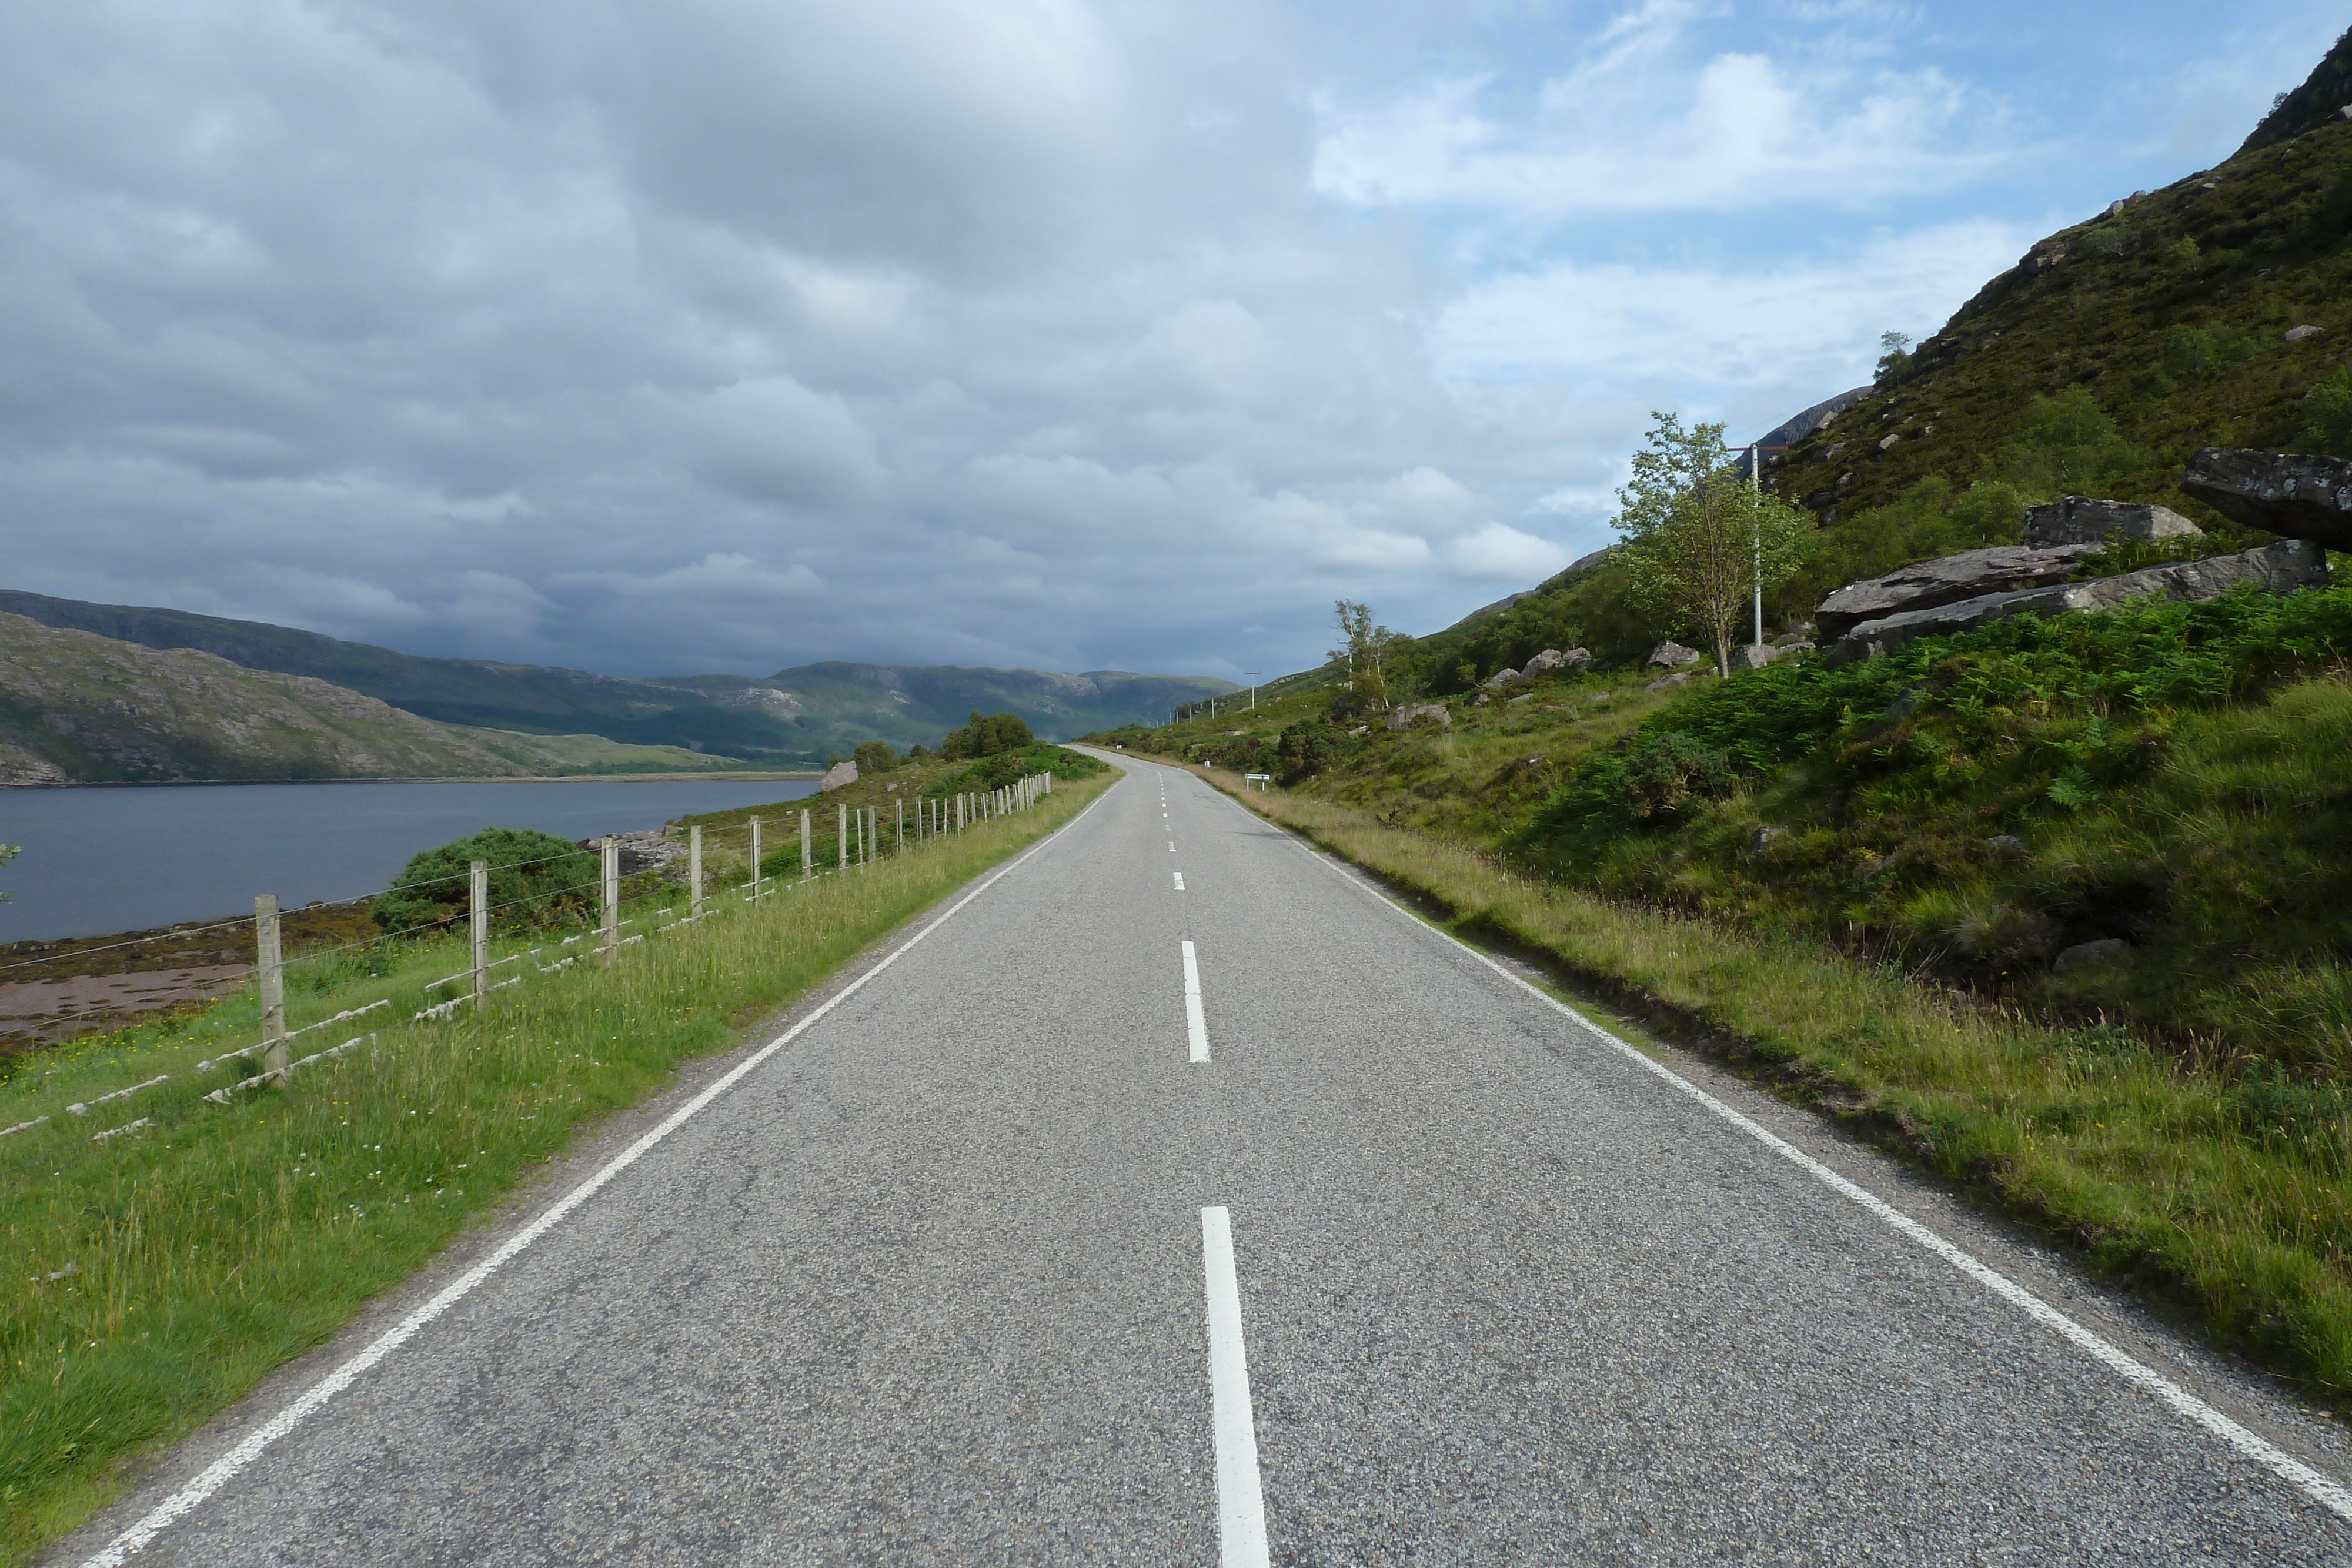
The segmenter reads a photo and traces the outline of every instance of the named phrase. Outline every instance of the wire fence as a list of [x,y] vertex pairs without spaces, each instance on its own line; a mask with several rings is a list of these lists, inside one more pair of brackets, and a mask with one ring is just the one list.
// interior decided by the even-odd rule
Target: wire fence
[[[989,790],[925,798],[898,803],[891,821],[882,821],[879,808],[838,805],[831,829],[833,864],[820,870],[816,823],[810,809],[797,811],[797,877],[769,873],[765,866],[785,850],[763,856],[763,818],[748,819],[749,877],[741,883],[713,890],[706,874],[704,829],[691,827],[686,846],[688,913],[679,914],[664,892],[632,914],[624,914],[621,836],[597,841],[596,921],[591,927],[491,959],[490,940],[496,916],[562,908],[582,890],[574,883],[494,904],[489,890],[494,871],[514,871],[572,858],[566,853],[501,864],[476,859],[464,873],[396,883],[394,892],[465,883],[463,923],[470,960],[464,967],[422,985],[425,996],[456,986],[457,993],[414,1011],[409,1023],[444,1020],[530,976],[556,976],[592,957],[604,968],[615,965],[621,948],[694,926],[727,909],[752,906],[827,878],[845,875],[1029,808],[1052,792],[1055,775],[1045,771]],[[261,1012],[258,1038],[194,1064],[204,1074],[231,1062],[257,1063],[258,1071],[211,1091],[197,1103],[227,1105],[252,1090],[289,1086],[296,1071],[374,1042],[375,1031],[365,1031],[297,1059],[295,1044],[309,1036],[395,1008],[394,997],[382,997],[295,1028],[287,1026],[286,981],[289,970],[398,942],[410,933],[393,933],[307,951],[289,959],[283,952],[280,907],[275,894],[256,897],[254,983]],[[0,1128],[0,1139],[32,1132],[60,1114],[85,1118],[172,1081],[168,1072]],[[153,1126],[150,1116],[93,1133],[90,1141],[102,1144]]]

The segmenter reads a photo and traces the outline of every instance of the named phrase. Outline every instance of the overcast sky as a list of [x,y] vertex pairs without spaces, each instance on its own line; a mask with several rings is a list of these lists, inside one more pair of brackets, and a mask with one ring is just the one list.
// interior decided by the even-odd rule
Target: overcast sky
[[1608,541],[1612,493],[1654,407],[1728,421],[1735,442],[1866,377],[1882,329],[1926,334],[2040,235],[2223,158],[2352,19],[2352,1],[1629,4],[1007,0],[13,0],[0,64],[0,586],[272,621],[395,647],[640,674],[769,671],[820,658],[1223,674],[1292,669],[1320,657],[1333,597],[1362,599],[1400,630],[1429,632]]

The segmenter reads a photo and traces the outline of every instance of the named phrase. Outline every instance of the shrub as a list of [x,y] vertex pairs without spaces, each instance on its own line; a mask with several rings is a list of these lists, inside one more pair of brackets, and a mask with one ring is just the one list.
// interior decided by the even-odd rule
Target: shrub
[[949,733],[943,743],[940,754],[950,760],[965,760],[990,757],[1034,745],[1034,737],[1024,720],[1010,710],[987,716],[973,709],[967,725]]
[[1626,808],[1635,819],[1646,821],[1674,818],[1696,802],[1727,794],[1734,778],[1729,758],[1725,752],[1677,729],[1645,737],[1628,751],[1622,778]]
[[591,901],[600,870],[597,855],[570,841],[539,831],[488,828],[476,834],[414,855],[389,890],[374,899],[371,916],[381,930],[399,934],[444,925],[467,916],[470,896],[470,862],[488,861],[494,925],[502,930],[530,928],[571,917]]
[[897,768],[900,760],[891,747],[886,742],[877,739],[859,743],[856,747],[853,758],[862,778]]
[[1284,730],[1276,746],[1276,770],[1286,786],[1295,785],[1321,772],[1344,752],[1343,734],[1328,725],[1309,720],[1295,724]]

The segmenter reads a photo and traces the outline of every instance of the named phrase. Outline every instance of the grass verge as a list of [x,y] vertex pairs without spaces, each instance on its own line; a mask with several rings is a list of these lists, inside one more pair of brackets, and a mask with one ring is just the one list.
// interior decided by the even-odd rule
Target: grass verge
[[2345,1179],[2352,1143],[2344,1103],[2291,1082],[2249,1084],[2207,1073],[2113,1027],[2056,1029],[1920,984],[1899,967],[1858,965],[1801,936],[1727,930],[1704,920],[1625,905],[1507,873],[1483,855],[1388,825],[1355,808],[1307,797],[1240,790],[1238,775],[1194,768],[1251,808],[1436,906],[1454,930],[1549,958],[1642,1017],[1664,1019],[1813,1104],[2078,1249],[2095,1265],[2189,1312],[2218,1343],[2245,1353],[2339,1411],[2352,1388],[2352,1212]]
[[[233,1063],[199,1073],[195,1062],[255,1037],[252,998],[69,1048],[0,1084],[0,1126],[47,1113],[49,1124],[0,1140],[0,1562],[21,1563],[123,1490],[136,1458],[188,1433],[286,1362],[330,1339],[371,1297],[398,1283],[593,1120],[659,1088],[680,1061],[736,1045],[745,1027],[807,992],[870,945],[1068,820],[1116,774],[1058,788],[1035,807],[839,877],[830,877],[625,948],[610,970],[587,963],[503,990],[445,1023],[408,1023],[426,980],[463,966],[454,942],[409,943],[294,971],[289,1007],[295,1026],[389,994],[372,1047],[298,1072],[290,1090],[249,1092],[224,1108],[201,1097],[248,1070]],[[66,1104],[164,1073],[171,1080],[119,1106],[72,1116]],[[91,1134],[140,1115],[152,1129],[99,1144]],[[312,1037],[324,1045],[367,1019]]]

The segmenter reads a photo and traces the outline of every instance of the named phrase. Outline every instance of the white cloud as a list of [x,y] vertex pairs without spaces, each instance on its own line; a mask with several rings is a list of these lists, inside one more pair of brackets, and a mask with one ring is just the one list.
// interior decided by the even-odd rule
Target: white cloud
[[1865,375],[1882,330],[1929,333],[1981,283],[2015,261],[2033,232],[2011,224],[1979,220],[1875,238],[1845,254],[1784,260],[1773,266],[1643,267],[1562,262],[1534,271],[1504,275],[1472,287],[1441,313],[1431,332],[1442,374],[1474,382],[1573,376],[1603,384],[1628,397],[1676,383],[1687,388],[1819,386],[1826,395]]
[[1326,94],[1312,174],[1318,190],[1358,206],[1418,205],[1488,211],[1517,221],[1551,223],[1592,214],[1743,210],[1802,204],[1853,206],[1888,198],[1906,199],[1982,176],[2000,162],[2000,151],[1988,141],[1987,109],[1934,68],[1897,72],[1792,47],[1790,59],[1751,51],[1704,52],[1687,37],[1703,13],[1692,5],[1654,0],[1612,22],[1567,69],[1548,78],[1517,113],[1492,106],[1501,86],[1494,73],[1439,78],[1372,109],[1346,109]]
[[1571,559],[1559,546],[1500,523],[1489,523],[1453,542],[1446,553],[1446,565],[1455,575],[1465,579],[1507,580],[1530,586],[1559,570]]

